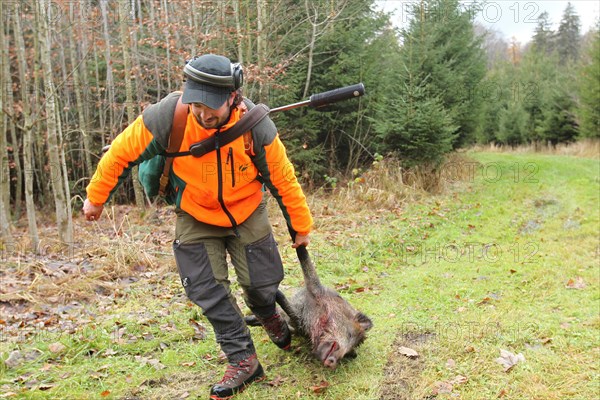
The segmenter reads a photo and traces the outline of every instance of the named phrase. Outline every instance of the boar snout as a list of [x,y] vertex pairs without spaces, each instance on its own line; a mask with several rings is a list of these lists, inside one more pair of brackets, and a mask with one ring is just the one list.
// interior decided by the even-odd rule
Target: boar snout
[[321,360],[325,366],[331,369],[335,369],[338,364],[338,360],[342,358],[344,354],[341,354],[340,345],[335,341],[328,341],[322,343],[317,347],[316,354],[317,358]]

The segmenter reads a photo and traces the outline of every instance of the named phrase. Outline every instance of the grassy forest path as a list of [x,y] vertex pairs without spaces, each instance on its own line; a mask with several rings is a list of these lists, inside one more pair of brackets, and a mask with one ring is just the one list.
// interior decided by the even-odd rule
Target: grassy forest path
[[[238,399],[493,399],[590,399],[598,396],[600,344],[599,259],[600,170],[598,160],[561,156],[473,152],[462,166],[467,179],[452,183],[444,193],[385,208],[374,199],[315,195],[310,199],[317,226],[309,249],[323,283],[336,289],[357,308],[372,318],[375,324],[354,360],[343,361],[336,371],[326,370],[312,358],[306,341],[295,337],[292,351],[288,354],[276,348],[260,328],[250,328],[269,379],[248,389]],[[206,398],[210,384],[221,377],[224,367],[208,325],[197,308],[184,297],[169,250],[173,217],[169,211],[146,219],[143,224],[125,217],[122,207],[109,220],[89,226],[78,220],[82,245],[68,263],[50,259],[16,261],[9,254],[1,295],[0,392],[5,398],[124,399]],[[283,220],[272,203],[274,225],[287,273],[283,288],[287,292],[302,284],[301,270],[287,241]],[[93,275],[95,280],[66,279],[75,269],[81,275]],[[76,291],[87,289],[86,295],[77,296]],[[59,307],[52,302],[66,298]]]

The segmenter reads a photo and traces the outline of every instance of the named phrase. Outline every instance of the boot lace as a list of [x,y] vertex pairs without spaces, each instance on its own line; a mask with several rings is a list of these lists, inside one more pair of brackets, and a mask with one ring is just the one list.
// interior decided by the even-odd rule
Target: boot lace
[[252,366],[252,361],[256,356],[254,355],[246,359],[242,360],[235,364],[228,364],[227,368],[223,377],[220,383],[222,384],[236,379],[240,375],[244,373],[249,374]]

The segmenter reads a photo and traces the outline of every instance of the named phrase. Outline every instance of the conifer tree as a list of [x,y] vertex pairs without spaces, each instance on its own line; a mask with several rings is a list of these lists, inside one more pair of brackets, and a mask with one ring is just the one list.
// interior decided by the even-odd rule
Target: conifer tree
[[478,86],[485,75],[486,60],[481,37],[476,37],[472,21],[475,10],[462,7],[457,0],[424,0],[411,9],[412,18],[408,29],[403,32],[404,46],[402,52],[405,58],[411,53],[418,58],[418,62],[404,63],[415,68],[411,72],[417,81],[423,81],[427,78],[427,88],[431,97],[439,97],[443,106],[458,128],[457,135],[453,144],[456,147],[472,142],[481,118],[482,103],[480,98],[471,96],[472,90]]
[[539,15],[537,19],[538,23],[534,31],[534,34],[532,40],[533,49],[538,52],[546,54],[550,54],[554,50],[555,46],[555,40],[554,33],[551,28],[551,24],[549,18],[549,14],[545,11]]
[[570,62],[574,62],[578,60],[579,56],[580,38],[580,21],[579,17],[576,13],[574,8],[569,1],[564,11],[558,30],[556,44],[559,56],[560,64],[565,65]]
[[594,38],[589,50],[589,56],[580,70],[579,79],[579,103],[578,114],[580,125],[580,133],[581,137],[600,138],[600,24],[595,29]]

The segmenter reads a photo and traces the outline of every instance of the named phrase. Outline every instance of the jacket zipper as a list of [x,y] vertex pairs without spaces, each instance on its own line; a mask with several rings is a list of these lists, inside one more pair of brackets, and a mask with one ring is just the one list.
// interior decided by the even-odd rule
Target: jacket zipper
[[218,184],[218,200],[223,210],[229,219],[232,225],[233,231],[237,238],[241,238],[239,232],[237,228],[237,223],[234,217],[229,211],[226,206],[223,197],[223,173],[221,161],[222,161],[219,139],[220,130],[215,131],[215,148],[217,156]]
[[231,177],[232,187],[235,187],[235,172],[234,165],[233,148],[231,147],[229,147],[228,156],[227,155],[226,165],[230,163],[231,161]]

